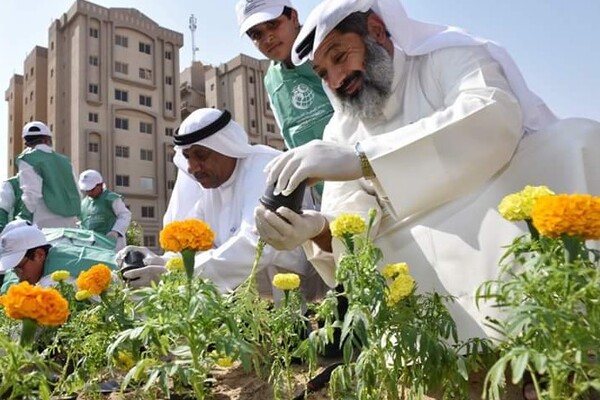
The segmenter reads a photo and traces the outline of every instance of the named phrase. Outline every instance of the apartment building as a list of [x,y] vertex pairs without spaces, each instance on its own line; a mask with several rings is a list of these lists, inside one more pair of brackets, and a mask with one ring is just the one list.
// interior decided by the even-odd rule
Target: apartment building
[[[110,189],[123,194],[135,220],[142,225],[144,232],[144,244],[150,247],[157,247],[164,212],[175,181],[176,170],[172,162],[173,153],[172,136],[180,121],[179,106],[179,50],[183,44],[183,34],[163,27],[134,8],[106,8],[84,0],[77,0],[68,11],[52,22],[48,29],[48,48],[36,47],[24,62],[24,79],[14,76],[5,95],[12,103],[9,112],[14,113],[10,136],[15,144],[10,150],[12,166],[23,145],[16,143],[23,124],[31,120],[45,120],[55,135],[54,146],[56,150],[69,156],[77,173],[91,167],[100,171]],[[17,118],[19,98],[21,96],[21,122]]]
[[23,143],[21,135],[21,130],[24,125],[23,118],[23,75],[16,74],[11,77],[8,89],[5,92],[5,100],[8,104],[8,112],[7,147],[7,171],[9,177],[16,173],[15,158],[23,150]]

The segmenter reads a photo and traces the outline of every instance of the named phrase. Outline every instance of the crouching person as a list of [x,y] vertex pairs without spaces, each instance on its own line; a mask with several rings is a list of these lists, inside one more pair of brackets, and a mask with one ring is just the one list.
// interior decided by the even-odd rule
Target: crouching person
[[84,245],[78,245],[68,241],[57,240],[50,244],[46,235],[36,226],[26,221],[15,221],[8,223],[0,236],[0,273],[5,275],[0,293],[5,293],[10,286],[21,281],[26,281],[33,285],[49,286],[54,285],[50,275],[57,270],[67,270],[70,274],[69,281],[73,282],[81,271],[87,270],[93,265],[100,263],[107,265],[111,269],[115,270],[115,251],[107,248],[88,244]]
[[[197,199],[189,198],[189,206],[196,205],[193,217],[205,221],[215,233],[214,247],[207,251],[197,253],[195,260],[195,273],[214,282],[222,293],[231,292],[249,276],[255,257],[259,237],[255,229],[253,211],[266,189],[264,167],[281,152],[266,146],[249,144],[247,135],[241,126],[231,119],[230,112],[207,108],[194,111],[181,125],[174,139],[176,158],[186,162],[178,163],[179,173],[188,174],[202,189],[202,196]],[[301,290],[308,301],[324,293],[325,285],[306,258],[302,249],[298,248],[288,251],[279,251],[267,245],[260,260],[257,281],[260,294],[278,301],[282,294],[271,285],[273,275],[282,272],[293,272],[301,277]],[[166,270],[164,264],[174,254],[169,254],[159,257],[147,250],[136,248],[145,253],[144,263],[146,267],[126,271],[123,275],[134,286],[144,286],[158,280]],[[117,264],[121,263],[131,247],[127,247],[117,255]],[[306,194],[304,207],[312,208],[310,196]],[[173,193],[183,198],[184,193]],[[172,210],[178,215],[178,210]]]

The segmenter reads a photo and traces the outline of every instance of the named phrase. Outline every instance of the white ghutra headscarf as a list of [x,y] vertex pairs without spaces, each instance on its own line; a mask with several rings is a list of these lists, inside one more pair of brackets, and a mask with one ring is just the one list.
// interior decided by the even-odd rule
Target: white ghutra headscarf
[[423,55],[443,48],[461,46],[484,46],[495,60],[501,65],[513,91],[520,103],[523,113],[523,125],[526,131],[534,131],[544,128],[558,119],[542,100],[528,88],[518,68],[506,50],[494,42],[470,35],[460,28],[422,22],[409,18],[399,0],[325,0],[312,10],[305,22],[293,46],[292,57],[294,64],[299,65],[314,58],[314,53],[326,36],[345,18],[352,13],[371,10],[381,17],[394,43],[410,56]]

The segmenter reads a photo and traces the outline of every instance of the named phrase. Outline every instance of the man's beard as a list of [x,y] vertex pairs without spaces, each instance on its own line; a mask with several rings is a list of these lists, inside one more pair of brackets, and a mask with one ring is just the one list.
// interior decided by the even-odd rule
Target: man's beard
[[[348,114],[357,116],[361,119],[371,119],[382,115],[382,110],[385,103],[390,96],[392,83],[394,74],[392,58],[384,47],[380,45],[373,39],[369,35],[365,39],[365,63],[366,67],[364,72],[356,71],[344,80],[341,88],[337,89],[335,93],[342,105],[342,112]],[[362,84],[359,90],[351,95],[347,95],[344,91],[345,86],[351,82],[353,77],[362,77]]]

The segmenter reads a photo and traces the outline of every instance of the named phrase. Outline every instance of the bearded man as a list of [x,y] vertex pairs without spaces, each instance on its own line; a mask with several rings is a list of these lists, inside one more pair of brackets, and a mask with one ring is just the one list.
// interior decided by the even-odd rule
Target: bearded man
[[540,98],[529,90],[509,54],[492,42],[470,36],[457,28],[423,23],[408,18],[399,0],[325,0],[311,12],[295,43],[294,63],[312,60],[314,69],[324,82],[335,111],[322,140],[285,152],[268,165],[268,183],[277,182],[275,193],[289,194],[300,182],[326,180],[321,212],[307,211],[299,216],[282,207],[273,212],[259,206],[254,212],[261,237],[277,248],[286,250],[302,244],[309,259],[330,287],[335,287],[335,266],[342,250],[341,243],[332,240],[327,222],[341,213],[358,213],[366,218],[370,208],[376,209],[378,218],[372,231],[384,257],[382,264],[407,262],[421,292],[435,291],[454,296],[457,301],[449,306],[461,339],[491,336],[494,332],[485,325],[486,316],[497,317],[497,310],[486,304],[475,304],[475,291],[484,281],[497,278],[498,264],[506,246],[527,227],[504,220],[495,208],[505,195],[522,190],[525,185],[547,185],[556,192],[581,192],[600,195],[600,123],[583,119],[558,120]]

